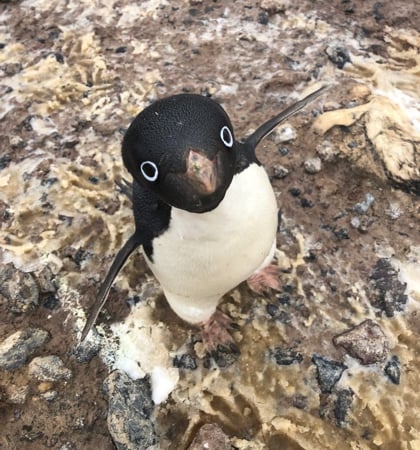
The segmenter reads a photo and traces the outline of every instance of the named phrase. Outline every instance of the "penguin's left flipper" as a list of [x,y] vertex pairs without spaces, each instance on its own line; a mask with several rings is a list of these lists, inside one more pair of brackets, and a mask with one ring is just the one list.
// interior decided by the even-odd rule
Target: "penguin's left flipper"
[[[143,188],[134,181],[132,194],[133,206],[136,228],[133,234],[119,251],[113,261],[91,310],[81,335],[81,342],[85,339],[87,335],[94,325],[98,316],[106,301],[113,282],[128,258],[139,246],[142,246],[149,258],[152,258],[153,249],[152,240],[164,231],[168,227],[170,212],[170,207],[159,200],[157,196],[152,192]],[[130,184],[126,182],[127,191],[129,188]],[[126,189],[122,191],[127,194]]]

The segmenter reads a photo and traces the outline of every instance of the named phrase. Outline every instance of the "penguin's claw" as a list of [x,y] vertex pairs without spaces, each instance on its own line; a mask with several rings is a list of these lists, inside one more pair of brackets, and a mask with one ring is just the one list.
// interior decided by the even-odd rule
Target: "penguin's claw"
[[262,294],[270,289],[278,291],[280,290],[280,286],[279,275],[280,271],[279,267],[275,264],[270,264],[256,273],[250,276],[247,280],[248,287],[254,292],[258,294]]
[[211,354],[221,347],[230,348],[237,347],[229,331],[230,329],[234,328],[232,321],[228,316],[217,310],[216,310],[214,314],[205,322],[201,326],[201,333],[205,349],[207,353]]

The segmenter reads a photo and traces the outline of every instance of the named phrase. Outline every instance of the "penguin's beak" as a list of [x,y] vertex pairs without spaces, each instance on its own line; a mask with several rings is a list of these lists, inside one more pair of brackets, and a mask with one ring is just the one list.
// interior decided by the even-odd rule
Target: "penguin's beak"
[[213,160],[208,159],[204,154],[196,150],[190,150],[187,159],[187,168],[186,175],[189,181],[200,195],[208,195],[214,193],[218,186],[218,165],[217,163],[218,159],[216,154]]

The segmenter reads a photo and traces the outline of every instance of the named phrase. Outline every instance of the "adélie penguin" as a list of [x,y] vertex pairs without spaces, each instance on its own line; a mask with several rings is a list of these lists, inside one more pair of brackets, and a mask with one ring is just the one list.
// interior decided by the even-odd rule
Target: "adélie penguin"
[[132,252],[140,246],[148,265],[160,284],[170,306],[177,315],[189,323],[202,326],[202,334],[207,348],[211,350],[231,340],[227,329],[231,321],[216,309],[222,296],[247,279],[251,288],[258,291],[262,285],[278,288],[278,277],[271,264],[275,250],[278,217],[276,199],[267,174],[255,155],[256,145],[276,126],[320,96],[328,87],[324,86],[266,122],[242,142],[236,140],[229,117],[219,104],[204,96],[193,94],[180,94],[161,99],[146,108],[133,120],[124,137],[122,147],[123,163],[133,178],[131,196],[136,230],[117,254],[101,287],[81,336],[83,341],[95,322],[106,300],[113,281]]

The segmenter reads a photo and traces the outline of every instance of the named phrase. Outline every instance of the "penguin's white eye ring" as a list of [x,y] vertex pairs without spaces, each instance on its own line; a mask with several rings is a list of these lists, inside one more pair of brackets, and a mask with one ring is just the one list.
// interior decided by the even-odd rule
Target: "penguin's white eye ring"
[[150,182],[153,182],[157,180],[159,173],[159,171],[157,165],[151,161],[145,161],[141,163],[140,168],[142,174],[145,179]]
[[231,148],[233,145],[234,141],[233,136],[231,131],[227,126],[223,126],[221,130],[220,131],[220,137],[222,141],[226,147]]

